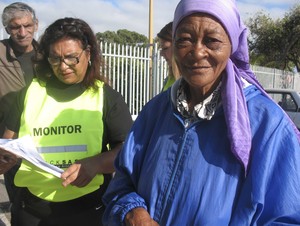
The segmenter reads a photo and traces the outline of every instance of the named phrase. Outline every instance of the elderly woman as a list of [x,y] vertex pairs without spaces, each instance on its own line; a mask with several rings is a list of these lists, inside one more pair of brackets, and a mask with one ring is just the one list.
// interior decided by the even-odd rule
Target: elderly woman
[[[102,60],[95,36],[89,25],[81,19],[65,18],[56,21],[47,28],[40,41],[40,47],[34,63],[37,79],[32,82],[27,91],[25,98],[20,98],[20,104],[16,108],[11,117],[7,122],[6,138],[14,138],[19,131],[19,137],[30,134],[44,160],[65,170],[59,178],[40,169],[24,159],[14,179],[16,185],[23,188],[21,193],[16,195],[12,208],[12,225],[21,226],[80,226],[84,225],[95,226],[102,225],[101,221],[102,213],[104,209],[101,198],[110,180],[110,176],[114,171],[113,162],[132,124],[130,113],[121,95],[107,85],[101,71]],[[21,113],[20,127],[15,123]]]
[[164,226],[233,225],[277,225],[300,224],[300,157],[299,134],[286,114],[265,93],[256,80],[249,66],[246,32],[234,2],[229,0],[181,0],[176,8],[173,27],[174,47],[174,54],[182,76],[169,90],[158,95],[147,104],[135,122],[124,145],[115,162],[117,172],[103,198],[106,208],[103,219],[105,225],[160,225]]

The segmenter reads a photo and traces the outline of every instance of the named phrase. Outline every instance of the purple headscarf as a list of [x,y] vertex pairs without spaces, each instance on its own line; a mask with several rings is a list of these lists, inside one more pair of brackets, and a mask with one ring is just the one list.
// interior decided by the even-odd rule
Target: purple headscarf
[[250,83],[256,85],[265,95],[265,92],[257,80],[250,68],[247,41],[247,30],[241,19],[234,0],[181,0],[176,8],[173,23],[173,37],[174,39],[176,29],[183,18],[195,13],[206,13],[213,16],[219,20],[227,32],[232,45],[232,52],[226,67],[226,75],[222,79],[222,90],[221,92],[225,117],[228,128],[228,135],[231,146],[231,150],[244,167],[246,174],[250,154],[252,138],[248,112],[245,97],[243,93],[243,84],[241,78],[243,78]]

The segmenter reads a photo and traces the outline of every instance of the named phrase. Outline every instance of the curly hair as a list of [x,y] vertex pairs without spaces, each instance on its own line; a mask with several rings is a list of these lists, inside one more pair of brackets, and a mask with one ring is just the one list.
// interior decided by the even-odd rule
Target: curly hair
[[48,61],[50,46],[60,40],[64,38],[69,38],[79,40],[81,44],[83,49],[90,48],[90,60],[91,62],[88,68],[85,76],[82,82],[82,84],[87,88],[93,87],[91,88],[97,89],[96,81],[98,80],[102,81],[106,83],[106,79],[101,70],[101,67],[104,66],[104,61],[102,57],[100,52],[100,48],[97,42],[96,37],[93,32],[90,26],[84,21],[80,19],[67,17],[62,19],[58,19],[47,28],[41,38],[39,43],[39,47],[36,55],[33,61],[36,76],[40,81],[45,82],[50,78],[53,74],[52,68]]

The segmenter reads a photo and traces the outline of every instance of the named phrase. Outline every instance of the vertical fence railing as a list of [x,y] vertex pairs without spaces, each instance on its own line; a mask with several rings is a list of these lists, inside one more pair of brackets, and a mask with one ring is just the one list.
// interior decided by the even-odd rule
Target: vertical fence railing
[[252,65],[251,68],[257,77],[257,78],[264,88],[276,88],[291,89],[295,89],[300,91],[297,87],[296,85],[297,81],[300,82],[299,78],[298,77],[295,73],[288,71],[281,70],[273,68],[269,68],[260,66]]
[[150,48],[146,46],[138,46],[114,44],[100,42],[100,48],[105,61],[105,72],[111,86],[123,95],[132,115],[137,115],[145,104],[154,96],[160,92],[167,70],[167,63],[162,58],[158,49],[158,45],[154,44],[152,53],[154,54],[150,57]]

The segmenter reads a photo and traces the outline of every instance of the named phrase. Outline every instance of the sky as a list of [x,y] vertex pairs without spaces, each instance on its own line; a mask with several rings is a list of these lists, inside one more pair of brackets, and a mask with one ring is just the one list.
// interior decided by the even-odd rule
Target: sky
[[[149,4],[150,0],[14,0],[0,0],[0,12],[1,16],[5,6],[16,1],[21,1],[28,4],[35,9],[39,22],[39,34],[42,34],[45,28],[57,19],[65,17],[75,17],[85,20],[92,28],[94,32],[116,31],[120,29],[126,29],[130,31],[134,31],[149,37]],[[289,11],[300,0],[237,0],[237,5],[242,17],[244,21],[261,11],[268,15],[274,19],[283,17],[285,13]],[[173,19],[174,12],[179,0],[152,0],[152,13],[153,17],[152,24],[152,37],[155,37],[162,27]],[[3,33],[3,27],[1,22],[0,29]]]

